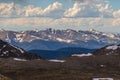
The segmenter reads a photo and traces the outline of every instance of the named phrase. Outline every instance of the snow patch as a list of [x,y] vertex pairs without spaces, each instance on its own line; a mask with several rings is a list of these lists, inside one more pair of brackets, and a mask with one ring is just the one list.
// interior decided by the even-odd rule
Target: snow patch
[[23,49],[22,51],[22,49],[12,45],[10,45],[20,51],[21,53],[25,53]]
[[90,53],[86,54],[74,54],[71,56],[76,57],[83,57],[88,56],[92,56],[92,54]]
[[23,34],[22,33],[20,34],[16,34],[16,36],[15,40],[20,41],[18,42],[23,42],[23,38],[22,40]]
[[120,46],[114,45],[113,46],[109,46],[105,49],[111,50],[115,50],[119,48]]
[[70,43],[73,41],[71,40],[67,40],[59,38],[56,38],[56,40],[60,41],[58,42],[63,42]]
[[19,61],[28,61],[25,59],[15,58],[12,60]]
[[105,65],[100,65],[100,67],[103,67]]
[[115,80],[112,78],[94,78],[91,80]]
[[96,34],[99,34],[102,33],[93,29],[91,29],[88,31]]
[[52,59],[54,60],[48,60],[52,62],[57,62],[62,63],[66,61],[64,60],[58,60]]
[[94,38],[98,40],[100,38],[98,36],[92,35]]

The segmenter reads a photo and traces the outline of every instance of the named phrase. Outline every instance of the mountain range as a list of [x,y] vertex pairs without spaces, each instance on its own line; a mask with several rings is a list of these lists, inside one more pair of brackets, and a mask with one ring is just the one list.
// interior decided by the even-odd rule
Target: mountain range
[[40,30],[36,30],[20,31],[10,31],[1,29],[0,32],[0,39],[1,39],[8,42],[9,43],[13,45],[15,45],[22,48],[26,50],[36,50],[34,49],[43,50],[54,50],[62,48],[73,47],[79,47],[91,49],[95,49],[100,48],[107,45],[115,44],[119,44],[120,42],[120,34],[118,33],[119,34],[110,33],[100,32],[93,29],[91,29],[87,31],[82,31],[80,30],[78,31],[70,29],[64,30],[56,30],[49,28],[50,29]]

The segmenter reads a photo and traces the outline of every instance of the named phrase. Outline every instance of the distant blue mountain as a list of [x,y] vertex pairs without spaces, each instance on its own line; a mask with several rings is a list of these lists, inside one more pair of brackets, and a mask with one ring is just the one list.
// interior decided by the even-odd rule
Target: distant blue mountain
[[57,51],[60,51],[72,53],[90,53],[95,51],[97,49],[89,49],[76,47],[67,47],[65,48],[57,49]]
[[64,58],[72,55],[73,54],[78,54],[82,53],[80,54],[85,53],[90,53],[95,51],[97,49],[90,49],[80,48],[76,47],[78,48],[71,47],[67,47],[69,48],[63,48],[56,50],[31,50],[28,52],[33,53],[34,53],[40,56],[45,59],[53,59]]

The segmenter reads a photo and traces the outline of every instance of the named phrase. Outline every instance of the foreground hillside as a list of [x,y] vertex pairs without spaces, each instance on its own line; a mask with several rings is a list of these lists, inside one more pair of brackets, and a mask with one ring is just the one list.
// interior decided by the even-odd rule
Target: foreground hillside
[[23,49],[13,45],[9,44],[8,43],[1,40],[0,41],[0,58],[11,58],[9,57],[16,58],[27,59],[31,60],[29,59],[39,59],[40,57],[34,54],[29,53]]
[[90,80],[94,77],[110,77],[116,79],[114,80],[119,80],[120,78],[120,56],[115,56],[117,55],[112,56],[108,55],[110,56],[101,55],[103,56],[98,56],[80,57],[70,57],[63,60],[66,62],[57,62],[44,60],[40,60],[22,61],[18,61],[14,60],[11,58],[6,59],[0,58],[0,72],[1,74],[6,76],[12,79],[13,80]]

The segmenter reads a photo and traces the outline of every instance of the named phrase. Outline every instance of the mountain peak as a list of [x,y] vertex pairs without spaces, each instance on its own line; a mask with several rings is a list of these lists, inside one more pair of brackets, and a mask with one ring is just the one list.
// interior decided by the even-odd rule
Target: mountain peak
[[32,31],[39,32],[39,29],[36,28]]
[[98,34],[102,33],[94,29],[89,29],[89,33],[90,32],[97,34]]
[[96,31],[96,30],[91,28],[91,29],[88,30],[90,31],[93,32],[91,31]]

